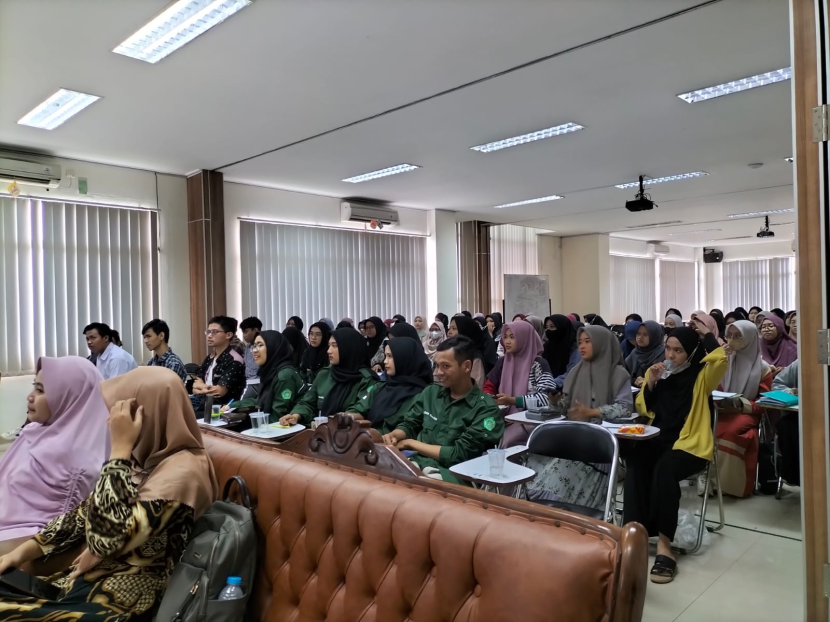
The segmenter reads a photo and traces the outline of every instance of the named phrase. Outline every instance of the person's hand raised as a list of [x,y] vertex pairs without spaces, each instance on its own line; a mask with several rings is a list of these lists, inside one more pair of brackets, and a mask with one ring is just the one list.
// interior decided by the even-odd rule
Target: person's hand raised
[[135,398],[127,400],[119,400],[111,409],[108,421],[110,434],[112,458],[129,459],[133,448],[139,436],[143,422],[143,406],[137,406]]

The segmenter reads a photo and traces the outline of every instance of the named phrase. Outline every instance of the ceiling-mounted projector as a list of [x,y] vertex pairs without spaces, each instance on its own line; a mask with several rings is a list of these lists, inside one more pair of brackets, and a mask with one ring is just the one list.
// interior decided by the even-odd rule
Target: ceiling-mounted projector
[[649,195],[644,192],[644,176],[640,175],[639,178],[639,189],[634,200],[627,201],[625,207],[628,211],[635,212],[651,210],[655,207],[657,207]]
[[759,238],[770,238],[775,236],[774,232],[770,230],[769,216],[765,216],[765,226],[755,235]]

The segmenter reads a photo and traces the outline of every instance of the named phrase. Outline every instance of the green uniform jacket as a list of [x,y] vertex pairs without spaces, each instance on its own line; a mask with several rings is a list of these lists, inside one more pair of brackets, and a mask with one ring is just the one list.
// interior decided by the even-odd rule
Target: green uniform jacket
[[[373,425],[382,435],[390,432],[397,428],[413,405],[419,394],[416,394],[403,403],[396,413],[391,414],[386,417],[377,425]],[[385,383],[379,383],[370,387],[360,398],[349,412],[357,413],[366,418],[372,407],[375,397],[385,385]]]
[[475,385],[465,397],[455,400],[451,399],[450,392],[437,383],[429,386],[418,396],[398,428],[406,433],[407,438],[411,438],[430,445],[441,445],[438,461],[416,454],[409,458],[422,468],[429,467],[438,468],[442,477],[446,481],[468,485],[469,482],[458,480],[448,469],[452,466],[480,456],[486,449],[497,447],[504,433],[504,423],[494,400]]
[[[273,396],[273,400],[268,423],[277,423],[282,416],[292,413],[293,407],[299,398],[304,382],[296,369],[289,366],[281,369],[275,381],[276,385]],[[245,409],[256,408],[258,404],[256,399],[245,399],[231,405],[236,409]]]
[[[320,371],[309,389],[291,411],[300,415],[300,422],[307,426],[311,424],[312,420],[321,410],[324,399],[335,384],[331,377],[331,367],[326,367]],[[354,412],[353,408],[359,397],[365,395],[369,388],[380,382],[371,370],[364,368],[360,370],[363,379],[353,384],[344,405],[343,412]]]

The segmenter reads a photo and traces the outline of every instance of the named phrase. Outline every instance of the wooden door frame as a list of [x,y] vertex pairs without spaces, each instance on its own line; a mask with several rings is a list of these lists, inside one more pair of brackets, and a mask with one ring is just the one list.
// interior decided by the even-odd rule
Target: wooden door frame
[[818,46],[823,28],[825,0],[791,0],[791,42],[793,58],[794,181],[797,210],[797,245],[801,430],[803,547],[806,584],[805,619],[811,621],[828,621],[828,601],[824,594],[823,568],[828,559],[828,459],[827,386],[828,368],[818,364],[817,330],[828,326],[825,300],[827,274],[824,241],[826,232],[824,179],[822,173],[826,144],[813,143],[812,109],[824,102],[824,53]]

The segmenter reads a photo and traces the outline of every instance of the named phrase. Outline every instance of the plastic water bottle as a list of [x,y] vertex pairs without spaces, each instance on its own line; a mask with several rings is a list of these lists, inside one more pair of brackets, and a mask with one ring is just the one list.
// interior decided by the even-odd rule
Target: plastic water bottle
[[235,600],[243,598],[244,594],[241,588],[241,578],[239,577],[232,576],[227,578],[227,584],[220,593],[218,600],[221,601],[226,601]]

